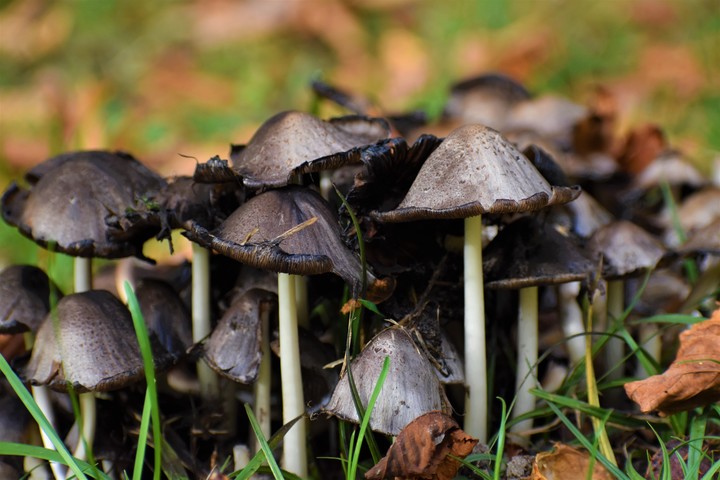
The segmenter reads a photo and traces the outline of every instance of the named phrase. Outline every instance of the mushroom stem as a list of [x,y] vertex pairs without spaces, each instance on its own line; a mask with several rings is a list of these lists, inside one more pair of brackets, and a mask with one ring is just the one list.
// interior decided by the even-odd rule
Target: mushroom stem
[[[605,347],[605,357],[606,379],[608,381],[617,380],[623,376],[624,342],[622,339],[612,335],[607,341]],[[613,326],[622,315],[624,310],[624,280],[613,280],[607,282],[607,330],[613,331]]]
[[75,293],[80,293],[92,289],[92,259],[83,257],[74,257],[74,289]]
[[[535,398],[529,391],[537,377],[538,343],[538,286],[532,286],[520,289],[520,301],[517,336],[518,350],[516,380],[516,396],[512,417],[516,418],[535,409]],[[514,424],[511,430],[516,433],[532,429],[533,419],[527,419]]]
[[270,332],[269,323],[269,309],[261,307],[260,311],[261,331],[261,360],[256,381],[254,385],[254,396],[255,400],[254,413],[257,420],[260,426],[260,430],[265,438],[270,438],[271,432],[270,398],[271,388],[271,357],[269,337]]
[[[280,361],[282,385],[283,425],[305,413],[300,364],[299,340],[295,294],[295,282],[292,274],[278,273],[278,280]],[[306,437],[306,426],[304,420],[300,420],[287,432],[284,438],[283,459],[284,468],[302,478],[307,477]]]
[[82,421],[82,428],[80,432],[77,445],[73,453],[74,457],[85,460],[88,458],[88,452],[92,451],[92,446],[94,441],[96,421],[96,404],[95,397],[93,392],[79,394],[80,414]]
[[295,291],[298,325],[304,328],[309,328],[309,309],[308,302],[307,279],[306,277],[299,275],[293,275],[295,283]]
[[[206,337],[211,332],[210,311],[209,255],[209,251],[196,243],[192,243],[192,322],[193,342],[197,343]],[[203,398],[217,397],[219,393],[218,378],[210,367],[203,362],[197,362],[197,371],[201,394]]]
[[482,256],[482,217],[478,216],[465,218],[464,269],[464,297],[465,306],[464,317],[465,339],[465,362],[466,394],[464,430],[470,435],[478,438],[481,443],[487,443],[487,368],[485,336],[484,288],[483,283]]
[[577,302],[577,295],[579,294],[580,282],[570,282],[559,285],[559,292],[560,316],[562,320],[562,328],[566,341],[566,345],[572,365],[577,365],[583,360],[585,345],[584,339],[585,329],[582,316],[582,311]]

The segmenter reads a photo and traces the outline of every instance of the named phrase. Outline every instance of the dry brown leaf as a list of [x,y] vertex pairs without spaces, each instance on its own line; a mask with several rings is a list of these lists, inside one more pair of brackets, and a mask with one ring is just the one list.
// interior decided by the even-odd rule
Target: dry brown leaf
[[[535,460],[532,473],[528,480],[570,480],[583,479],[587,478],[587,473],[590,466],[591,459],[588,452],[579,450],[561,443],[557,443],[551,452],[542,452],[537,454]],[[609,480],[613,477],[608,472],[596,459],[593,466],[592,477],[593,480]]]
[[688,330],[680,334],[680,346],[675,360],[663,374],[653,376],[643,380],[625,384],[625,390],[630,399],[639,405],[641,410],[646,413],[656,410],[663,416],[720,401],[720,308],[713,313],[710,319],[694,325]]
[[618,156],[617,160],[622,170],[633,175],[637,175],[655,160],[668,146],[667,141],[663,132],[659,127],[653,124],[647,124],[631,130],[625,140],[625,144]]
[[367,480],[379,480],[387,478],[446,480],[454,478],[460,466],[459,462],[449,456],[463,458],[471,453],[478,440],[467,435],[451,417],[438,411],[434,411],[421,415],[407,425],[398,435],[395,442],[388,450],[387,455],[365,474]]

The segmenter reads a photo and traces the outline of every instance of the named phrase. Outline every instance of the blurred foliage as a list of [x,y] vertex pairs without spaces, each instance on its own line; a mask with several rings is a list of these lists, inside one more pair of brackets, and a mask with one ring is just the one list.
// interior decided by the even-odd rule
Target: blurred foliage
[[[599,2],[594,0],[454,0],[442,2],[415,0],[203,0],[165,1],[121,0],[49,2],[42,0],[0,0],[0,178],[3,187],[31,166],[58,152],[78,148],[120,148],[130,151],[164,175],[192,172],[195,162],[178,154],[186,154],[202,161],[216,154],[225,155],[228,143],[247,141],[258,124],[278,110],[310,108],[309,81],[318,76],[344,88],[369,96],[389,112],[423,107],[432,115],[439,114],[451,83],[487,71],[503,71],[524,82],[533,93],[558,93],[583,103],[597,85],[605,85],[620,99],[623,130],[636,123],[655,122],[667,131],[670,141],[706,170],[720,149],[720,35],[720,11],[716,0],[636,0]],[[0,227],[1,263],[38,259],[28,244],[4,224]],[[323,116],[344,113],[327,107]]]

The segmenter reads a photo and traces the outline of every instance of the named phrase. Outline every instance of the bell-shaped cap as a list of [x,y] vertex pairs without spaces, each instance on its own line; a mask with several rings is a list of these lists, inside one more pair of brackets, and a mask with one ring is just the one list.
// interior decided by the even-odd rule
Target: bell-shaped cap
[[62,296],[56,286],[52,285],[47,275],[39,268],[27,265],[11,265],[0,272],[0,333],[18,333],[37,330],[50,309],[50,302],[51,288],[53,288],[58,298]]
[[[212,233],[198,226],[184,233],[189,239],[231,258],[254,267],[285,273],[309,275],[333,272],[358,291],[362,284],[362,267],[358,258],[343,242],[336,215],[321,196],[310,189],[298,186],[289,186],[281,189],[271,190],[254,197],[242,205]],[[389,281],[376,279],[371,273],[367,272],[368,295],[377,299],[387,298],[394,287]]]
[[[720,218],[720,188],[716,187],[708,187],[692,194],[685,199],[678,209],[677,216],[680,222],[680,225],[688,238],[694,237],[696,232],[698,232]],[[666,245],[675,246],[680,243],[676,229],[668,217],[664,238]]]
[[[382,331],[372,339],[351,363],[350,367],[360,400],[365,407],[378,381],[385,357],[390,357],[389,370],[370,417],[370,429],[389,435],[396,435],[413,419],[424,413],[435,410],[450,413],[448,402],[434,368],[425,355],[418,348],[405,330],[401,328],[391,328]],[[344,420],[356,423],[360,423],[351,392],[347,372],[340,379],[327,406],[325,411]]]
[[30,187],[26,188],[13,183],[2,196],[2,211],[4,219],[38,244],[73,256],[115,258],[134,255],[142,257],[142,244],[157,232],[157,228],[144,226],[127,230],[111,228],[112,224],[151,192],[161,189],[165,183],[162,178],[145,167],[132,156],[123,152],[95,151],[81,151],[68,153],[52,158],[26,175]]
[[485,283],[488,288],[507,288],[516,289],[534,286],[557,284],[583,280],[595,267],[594,262],[582,251],[573,238],[560,233],[553,225],[531,216],[525,216],[516,220],[502,229],[483,251],[483,269],[485,273]]
[[603,257],[603,276],[610,280],[640,275],[649,269],[655,269],[667,256],[667,252],[662,243],[643,229],[631,222],[624,220],[618,220],[598,229],[590,238],[588,245],[589,250],[594,254]]
[[277,299],[274,293],[261,289],[255,288],[246,291],[236,298],[220,320],[210,336],[202,345],[202,357],[209,366],[219,374],[233,381],[245,384],[255,383],[262,358],[262,321],[269,321],[272,311],[277,309]]
[[462,218],[489,213],[509,213],[538,210],[547,206],[569,202],[580,194],[579,187],[556,187],[549,184],[525,156],[495,130],[481,125],[467,125],[454,130],[430,156],[425,162],[406,196],[395,210],[384,212],[373,212],[373,217],[386,222],[399,222],[433,218],[438,219]]
[[692,232],[690,237],[679,249],[680,253],[685,254],[701,254],[720,255],[720,218],[717,218],[716,220],[702,228]]
[[660,155],[634,178],[632,187],[641,190],[647,190],[659,186],[662,182],[666,182],[671,185],[685,185],[698,188],[709,183],[707,179],[691,164],[683,158],[679,152],[667,149]]
[[[143,363],[129,310],[108,291],[92,290],[66,296],[57,304],[56,311],[48,315],[38,331],[30,360],[24,370],[24,376],[32,385],[47,385],[56,390],[65,391],[69,382],[78,393],[90,391],[107,391],[121,388],[142,378],[144,374]],[[163,365],[168,359],[161,355],[155,357],[156,366]]]
[[145,322],[151,335],[154,335],[158,342],[172,357],[176,359],[184,355],[186,351],[193,343],[192,338],[191,316],[182,300],[174,288],[168,283],[159,279],[145,278],[138,281],[134,290]]
[[[252,189],[281,187],[287,185],[293,176],[308,173],[332,169],[351,163],[359,163],[359,157],[362,147],[373,144],[389,136],[389,126],[385,120],[360,116],[347,116],[324,121],[306,113],[295,111],[286,111],[275,115],[266,121],[257,131],[246,146],[234,146],[231,151],[232,171],[236,177],[242,178],[244,185]],[[195,176],[200,181],[213,181],[213,175],[226,179],[230,176],[227,167],[216,161],[213,169],[202,168]]]

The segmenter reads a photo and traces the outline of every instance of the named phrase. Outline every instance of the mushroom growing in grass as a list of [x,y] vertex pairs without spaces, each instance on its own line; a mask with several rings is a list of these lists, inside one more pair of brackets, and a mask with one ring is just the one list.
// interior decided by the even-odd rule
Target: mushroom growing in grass
[[[519,302],[517,340],[516,398],[512,414],[514,419],[533,410],[535,399],[529,391],[537,377],[538,347],[538,287],[580,281],[593,271],[594,264],[580,249],[573,239],[562,234],[551,224],[532,216],[524,216],[503,228],[499,233],[485,248],[483,261],[487,288],[519,289]],[[527,419],[513,424],[513,431],[522,432],[532,428],[532,419]]]
[[569,202],[579,195],[580,188],[552,187],[519,151],[496,131],[481,125],[467,125],[454,130],[425,162],[406,196],[396,209],[384,212],[377,211],[372,214],[377,220],[385,222],[404,222],[423,219],[465,219],[464,275],[465,301],[465,371],[467,387],[465,430],[482,441],[487,442],[487,368],[485,348],[485,329],[482,262],[482,215],[531,211],[538,210],[550,205]]
[[[280,361],[283,386],[283,424],[305,413],[300,373],[295,293],[295,282],[290,274],[309,275],[333,272],[349,284],[352,292],[359,293],[363,283],[362,266],[357,256],[344,245],[335,213],[321,197],[311,189],[298,186],[289,186],[281,189],[270,190],[252,198],[242,205],[212,233],[195,224],[184,235],[189,239],[217,252],[253,267],[281,272],[278,276],[279,331],[282,354]],[[302,477],[306,471],[304,422],[298,422],[285,437],[284,459],[287,468]],[[386,299],[395,287],[391,282],[377,279],[367,271],[368,296],[377,300]]]

